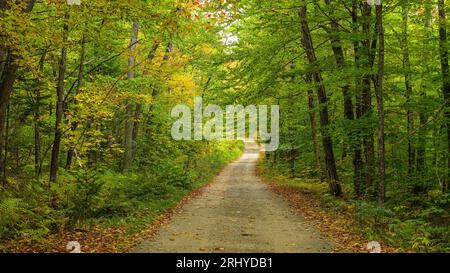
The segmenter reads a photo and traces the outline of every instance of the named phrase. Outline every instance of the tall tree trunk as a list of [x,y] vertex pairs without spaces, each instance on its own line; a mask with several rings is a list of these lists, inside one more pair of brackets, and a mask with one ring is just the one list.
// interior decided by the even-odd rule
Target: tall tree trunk
[[[13,86],[16,79],[18,67],[17,61],[20,57],[17,54],[14,49],[6,47],[2,45],[0,47],[0,57],[4,57],[4,63],[1,70],[0,79],[0,181],[5,181],[6,179],[5,175],[6,163],[4,159],[3,153],[5,149],[4,144],[4,138],[6,134],[5,129],[6,116],[11,94],[13,90]],[[25,13],[31,12],[34,6],[36,0],[29,0],[22,11]],[[9,9],[8,1],[0,1],[0,11],[3,11]]]
[[[360,62],[365,72],[362,78],[361,89],[361,116],[368,116],[371,121],[372,111],[371,83],[373,76],[370,71],[372,70],[374,63],[376,46],[377,42],[377,37],[372,37],[371,29],[372,17],[372,9],[370,5],[364,2],[362,8],[362,34],[363,38],[361,43],[362,47],[360,50]],[[372,127],[366,128],[362,135],[365,164],[363,171],[365,179],[365,183],[364,187],[366,192],[369,196],[373,196],[374,194],[373,178],[375,157],[374,138]]]
[[402,32],[401,47],[403,54],[403,60],[404,80],[406,92],[407,121],[408,148],[408,175],[410,176],[414,173],[415,157],[415,150],[414,145],[411,138],[414,131],[414,117],[411,108],[412,87],[410,78],[411,78],[410,54],[409,52],[408,29],[409,0],[405,0],[402,4]]
[[[311,135],[313,146],[314,157],[317,170],[319,174],[320,179],[322,182],[325,178],[325,175],[323,169],[321,161],[320,151],[320,147],[318,142],[317,139],[317,128],[315,110],[315,106],[313,92],[312,90],[308,90],[307,93],[308,97],[308,101],[309,115],[311,131]],[[312,82],[312,80],[309,81]]]
[[[130,170],[132,164],[133,158],[133,105],[132,100],[128,98],[125,103],[126,103],[126,115],[125,126],[124,147],[125,149],[123,161],[123,171],[125,172]],[[128,61],[128,80],[134,79],[135,73],[134,69],[135,63],[135,58],[136,44],[138,37],[139,28],[139,24],[137,20],[134,20],[133,24],[130,51],[130,55]]]
[[450,190],[449,184],[450,178],[450,78],[449,57],[448,53],[449,49],[447,37],[447,29],[446,14],[445,10],[446,6],[445,4],[445,0],[438,0],[439,22],[439,34],[440,56],[441,61],[442,81],[442,91],[445,102],[445,113],[447,132],[447,176],[443,185],[443,190],[446,191]]
[[[339,31],[339,25],[337,19],[333,18],[333,11],[330,17],[332,20],[330,24],[331,26],[331,44],[337,66],[339,70],[345,70],[345,61],[344,52],[341,41]],[[350,82],[346,81],[345,85],[342,88],[342,92],[344,104],[344,117],[348,120],[353,120],[354,118],[353,104],[352,99],[350,95]],[[331,7],[331,11],[335,10],[331,5],[331,0],[325,0],[326,4]]]
[[[337,172],[333,149],[332,140],[328,129],[329,121],[329,117],[327,103],[327,96],[321,73],[321,72],[317,70],[312,72],[313,79],[317,86],[317,93],[319,105],[320,121],[323,146],[325,154],[325,160],[330,193],[336,196],[341,196],[342,191]],[[308,59],[308,61],[311,65],[315,64],[317,60],[309,26],[307,19],[307,9],[306,2],[302,1],[299,11],[299,15],[301,27],[302,43]]]
[[[365,182],[364,189],[369,196],[373,196],[373,180],[374,168],[375,156],[374,139],[372,127],[370,126],[368,130],[363,133],[363,148],[365,163],[364,170],[363,170]],[[370,76],[366,75],[363,79],[362,88],[362,115],[369,115],[371,121],[372,114],[371,89],[371,83]]]
[[41,97],[39,88],[38,87],[35,91],[35,102],[36,104],[34,114],[34,147],[35,175],[36,179],[40,179],[42,171],[41,156],[40,132],[40,104],[40,97]]
[[[35,176],[37,180],[40,180],[42,172],[41,144],[40,135],[40,129],[41,107],[40,108],[41,100],[41,96],[40,89],[42,85],[39,81],[37,78],[34,92],[35,98],[34,104],[35,103],[33,114],[34,120],[34,150],[35,172]],[[39,72],[43,74],[45,59],[47,54],[46,50],[41,57],[39,64]]]
[[[426,81],[427,77],[431,71],[430,65],[428,64],[430,59],[430,48],[429,44],[431,37],[432,8],[432,3],[430,3],[430,0],[424,0],[424,19],[425,37],[423,47],[423,64],[425,68],[422,78],[422,84],[420,90],[419,96],[420,98],[418,111],[419,111],[418,144],[417,145],[416,168],[418,172],[423,173],[426,163],[426,156],[425,152],[426,148],[426,133],[427,113],[427,109],[422,105],[425,100],[426,102],[426,90],[430,87]],[[423,190],[422,186],[418,184],[414,186],[413,192],[419,192]]]
[[[336,19],[332,19],[331,23],[331,41],[332,49],[338,69],[341,70],[345,69],[345,61],[344,52],[341,40],[339,36],[339,25]],[[352,99],[349,93],[350,91],[350,84],[348,80],[342,88],[342,92],[344,103],[344,117],[349,120],[353,120],[354,118],[353,104]],[[331,5],[331,0],[325,0],[327,5]],[[333,7],[330,8],[333,9]]]
[[[86,51],[86,38],[85,34],[83,34],[81,44],[80,58],[79,62],[78,73],[75,90],[74,99],[73,101],[75,105],[78,103],[76,97],[80,92],[80,90],[82,85],[84,74],[84,66]],[[75,155],[76,144],[74,138],[70,141],[72,142],[68,150],[65,169],[68,170],[72,167],[73,158]],[[75,132],[78,126],[78,122],[76,121],[71,121],[71,126],[70,130],[72,133],[71,137],[73,138],[73,132]]]
[[[353,183],[354,181],[354,191],[356,196],[361,196],[363,192],[363,173],[364,167],[362,157],[362,134],[361,129],[358,125],[353,133],[356,134],[352,137],[355,139],[354,148],[353,166],[354,172]],[[355,113],[356,119],[360,119],[363,114],[362,97],[360,83],[358,80],[355,83]],[[358,0],[353,0],[351,14],[353,26],[352,32],[356,35],[358,35],[359,28],[358,5]],[[355,66],[359,69],[361,69],[360,62],[360,54],[361,52],[359,42],[356,38],[353,43]]]
[[385,199],[385,150],[384,127],[384,114],[383,89],[384,67],[384,39],[383,16],[383,5],[381,4],[376,6],[376,16],[378,32],[379,41],[378,60],[378,70],[376,84],[377,101],[378,117],[378,168],[379,174],[378,195],[378,199],[379,203],[383,203]]
[[[339,34],[339,25],[337,21],[332,18],[331,25],[332,35],[331,37],[332,49],[336,61],[337,67],[341,70],[345,69],[345,61],[344,52]],[[358,197],[362,195],[361,187],[362,167],[363,169],[362,162],[360,144],[356,143],[349,146],[353,147],[354,183],[354,189],[355,193]],[[344,110],[344,117],[348,120],[354,120],[355,116],[352,99],[350,95],[350,84],[348,81],[342,88],[342,93],[344,104],[343,106]],[[354,3],[352,14],[352,20],[356,28],[357,22],[357,10],[356,3]],[[355,55],[355,59],[358,54],[358,43],[359,42],[355,41],[354,47]],[[353,132],[348,132],[348,140],[352,137]],[[331,0],[325,0],[326,4],[330,6],[331,4]],[[333,10],[333,7],[330,8]]]
[[[295,146],[293,124],[294,118],[292,109],[294,109],[293,103],[293,99],[292,94],[288,94],[288,106],[289,110],[286,116],[287,124],[287,141],[289,145],[289,149],[287,152],[287,160],[289,164],[289,174],[291,178],[295,176],[295,168],[296,152],[296,148]],[[293,78],[290,82],[294,83],[295,78]]]
[[59,157],[60,147],[62,136],[62,122],[64,111],[64,89],[66,68],[67,56],[67,45],[69,28],[68,24],[69,18],[69,14],[66,10],[64,17],[64,22],[62,36],[63,46],[61,50],[61,55],[59,63],[58,81],[56,91],[57,95],[56,110],[56,116],[54,134],[54,138],[51,156],[50,173],[50,182],[54,182],[57,180],[59,163]]
[[0,171],[1,181],[6,182],[6,152],[5,145],[6,147],[6,134],[7,136],[6,127],[7,113],[14,82],[16,77],[18,66],[16,62],[17,57],[10,53],[8,53],[8,57],[6,61],[5,69],[0,84]]

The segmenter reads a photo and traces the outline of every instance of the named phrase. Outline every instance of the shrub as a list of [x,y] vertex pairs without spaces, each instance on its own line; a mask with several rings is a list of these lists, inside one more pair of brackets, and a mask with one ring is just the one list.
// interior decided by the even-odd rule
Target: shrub
[[0,201],[0,238],[4,237],[9,234],[14,230],[20,229],[24,220],[24,216],[28,213],[25,208],[21,199],[17,198],[5,198]]
[[100,192],[103,185],[103,182],[99,180],[98,174],[94,171],[87,169],[83,169],[75,173],[76,181],[72,191],[69,195],[69,199],[67,212],[69,217],[75,222],[84,222],[88,217],[92,217],[96,211],[101,205],[102,199],[100,195]]

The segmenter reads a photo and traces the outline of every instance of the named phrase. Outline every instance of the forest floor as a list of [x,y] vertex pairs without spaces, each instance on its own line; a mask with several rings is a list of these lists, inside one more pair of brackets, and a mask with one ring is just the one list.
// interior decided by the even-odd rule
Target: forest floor
[[204,189],[203,193],[190,201],[174,213],[169,221],[163,225],[159,229],[153,236],[140,242],[131,252],[334,252],[337,246],[314,227],[313,220],[308,220],[301,214],[294,211],[282,196],[276,194],[257,175],[257,164],[259,156],[259,147],[255,142],[246,141],[244,156],[225,167],[219,175]]

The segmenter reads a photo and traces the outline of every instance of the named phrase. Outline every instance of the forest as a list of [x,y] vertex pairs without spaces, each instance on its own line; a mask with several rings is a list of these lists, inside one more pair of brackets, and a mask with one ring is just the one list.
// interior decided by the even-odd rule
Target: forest
[[202,97],[204,105],[279,105],[279,149],[260,153],[256,166],[257,175],[273,184],[282,198],[305,195],[315,200],[331,219],[350,218],[352,224],[344,227],[363,241],[378,241],[394,252],[450,252],[450,130],[449,1],[443,0],[165,0],[0,0],[0,252],[64,252],[67,241],[77,240],[87,247],[86,252],[125,252],[166,214],[196,194],[228,165],[247,151],[242,140],[174,140],[171,135],[173,106],[183,104],[194,108],[194,97]]

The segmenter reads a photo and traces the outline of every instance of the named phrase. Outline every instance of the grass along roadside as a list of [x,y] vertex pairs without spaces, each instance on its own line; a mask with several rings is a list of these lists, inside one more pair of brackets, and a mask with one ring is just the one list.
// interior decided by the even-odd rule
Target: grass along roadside
[[[73,199],[73,194],[66,193],[61,195],[76,204],[87,201],[86,207],[80,208],[74,212],[73,204],[56,205],[49,214],[56,215],[64,215],[59,219],[55,219],[55,224],[46,226],[38,225],[46,220],[41,216],[32,227],[26,223],[26,215],[19,215],[23,211],[19,209],[9,209],[8,213],[13,216],[8,219],[3,214],[3,228],[14,228],[18,231],[10,234],[0,242],[0,252],[66,252],[65,248],[68,241],[78,241],[81,245],[81,252],[126,252],[140,240],[150,235],[162,224],[180,207],[192,198],[201,193],[205,185],[227,164],[240,156],[243,150],[243,143],[234,141],[225,141],[209,144],[208,148],[200,150],[186,170],[180,169],[179,166],[187,166],[181,161],[170,162],[172,169],[180,171],[174,175],[154,176],[147,174],[139,174],[127,175],[116,173],[103,173],[94,180],[85,179],[77,180],[74,193],[79,196],[82,200]],[[89,190],[92,184],[100,184],[100,190],[94,192]],[[9,219],[10,226],[4,224]],[[80,187],[84,182],[88,184]]]

